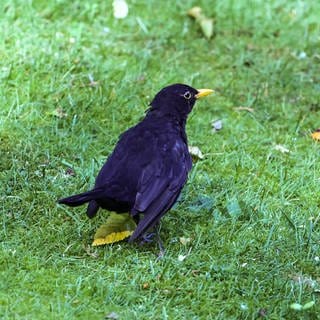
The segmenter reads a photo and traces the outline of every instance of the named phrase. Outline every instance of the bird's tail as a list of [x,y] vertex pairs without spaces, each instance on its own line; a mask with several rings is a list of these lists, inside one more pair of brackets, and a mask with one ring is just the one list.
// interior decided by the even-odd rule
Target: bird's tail
[[71,207],[74,207],[79,206],[92,200],[94,200],[98,199],[103,195],[104,189],[102,188],[98,188],[90,191],[75,195],[65,198],[58,200],[58,203],[67,205]]

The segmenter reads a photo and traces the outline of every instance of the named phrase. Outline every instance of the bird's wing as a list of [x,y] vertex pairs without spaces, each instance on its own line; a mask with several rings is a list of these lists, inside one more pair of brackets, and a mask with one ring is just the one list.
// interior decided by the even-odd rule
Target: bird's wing
[[191,168],[191,159],[187,147],[184,142],[177,141],[173,146],[157,155],[142,171],[138,185],[135,203],[133,208],[132,213],[142,213],[144,215],[130,239],[132,241],[145,233],[149,229],[155,225],[160,219],[173,205],[177,199],[187,179],[188,172]]

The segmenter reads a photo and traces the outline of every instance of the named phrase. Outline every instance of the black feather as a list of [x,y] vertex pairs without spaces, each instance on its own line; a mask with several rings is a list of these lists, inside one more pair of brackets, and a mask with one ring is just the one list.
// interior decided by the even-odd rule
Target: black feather
[[[145,117],[142,121],[122,134],[113,152],[107,160],[97,176],[94,189],[90,191],[59,200],[60,203],[70,206],[78,206],[89,201],[87,214],[90,218],[94,216],[100,207],[112,211],[120,213],[129,212],[138,221],[140,215],[143,216],[129,241],[134,241],[142,236],[159,221],[162,216],[173,206],[187,180],[188,173],[191,169],[192,163],[188,149],[185,128],[187,116],[191,111],[196,99],[197,90],[186,85],[176,84],[163,89],[155,96]],[[191,96],[186,100],[185,92],[189,92]]]

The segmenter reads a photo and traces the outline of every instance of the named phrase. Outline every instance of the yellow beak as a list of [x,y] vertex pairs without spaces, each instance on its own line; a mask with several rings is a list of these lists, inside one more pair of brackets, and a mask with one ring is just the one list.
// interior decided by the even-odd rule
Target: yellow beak
[[196,99],[198,99],[209,95],[214,92],[214,90],[208,89],[197,89],[198,93],[195,95]]

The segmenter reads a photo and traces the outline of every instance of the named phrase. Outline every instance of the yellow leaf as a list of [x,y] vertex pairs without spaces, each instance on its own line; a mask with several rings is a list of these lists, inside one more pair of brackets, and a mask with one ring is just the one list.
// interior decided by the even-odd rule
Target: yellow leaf
[[197,6],[192,8],[186,13],[190,16],[196,19],[197,19],[202,16],[202,9],[199,7]]
[[213,20],[205,17],[200,20],[199,19],[199,23],[203,33],[207,39],[210,39],[212,37],[213,33]]
[[94,240],[92,244],[93,246],[97,246],[101,245],[114,243],[123,240],[128,237],[134,232],[132,231],[124,231],[122,232],[118,232],[112,233],[104,237],[94,239]]
[[113,243],[120,241],[128,237],[132,234],[136,227],[136,225],[132,218],[129,214],[117,214],[112,212],[109,216],[105,224],[101,225],[96,232],[94,238],[92,245],[96,246]]
[[212,37],[213,33],[213,23],[214,23],[213,19],[207,17],[202,13],[202,9],[199,7],[193,7],[186,13],[190,16],[195,19],[198,24],[199,24],[203,34],[204,34],[207,39],[209,39]]
[[311,137],[315,140],[320,141],[320,129],[317,129],[316,131],[311,134]]

